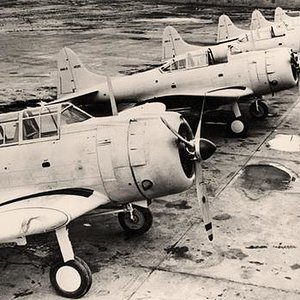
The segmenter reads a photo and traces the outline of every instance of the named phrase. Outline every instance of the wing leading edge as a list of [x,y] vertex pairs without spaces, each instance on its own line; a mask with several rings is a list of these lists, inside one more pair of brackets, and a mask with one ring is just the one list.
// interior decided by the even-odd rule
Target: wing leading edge
[[11,199],[0,204],[0,226],[7,229],[0,232],[0,243],[2,243],[30,235],[43,233],[52,231],[67,225],[70,221],[96,208],[101,205],[107,204],[109,201],[108,197],[95,191],[84,189],[63,189],[65,190],[51,191],[28,195],[20,198]]

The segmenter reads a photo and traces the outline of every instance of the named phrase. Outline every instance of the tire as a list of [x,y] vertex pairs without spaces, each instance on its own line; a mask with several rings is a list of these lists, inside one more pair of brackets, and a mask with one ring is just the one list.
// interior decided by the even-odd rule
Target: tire
[[[259,100],[252,102],[249,108],[249,111],[251,115],[254,119],[261,120],[265,119],[268,115],[269,111],[268,107],[266,103],[260,100]],[[257,101],[257,106],[256,104]]]
[[228,124],[228,135],[232,137],[245,137],[248,130],[248,127],[246,122],[241,117],[231,120]]
[[140,207],[135,205],[133,205],[133,214],[134,220],[131,220],[129,212],[120,212],[118,215],[118,219],[121,226],[124,230],[126,232],[132,235],[140,235],[145,233],[151,228],[153,221],[153,217],[151,211],[147,208]]
[[50,281],[53,287],[59,295],[64,297],[76,299],[81,297],[85,295],[89,290],[91,286],[92,282],[92,274],[89,267],[83,260],[78,257],[74,257],[76,259],[65,262],[60,262],[53,266],[50,270]]

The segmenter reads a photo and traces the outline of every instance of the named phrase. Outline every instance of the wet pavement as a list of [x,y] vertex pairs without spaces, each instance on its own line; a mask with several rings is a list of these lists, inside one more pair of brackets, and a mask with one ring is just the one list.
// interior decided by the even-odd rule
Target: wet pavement
[[[201,220],[194,187],[184,193],[158,199],[151,205],[154,217],[153,228],[145,235],[138,237],[128,237],[121,229],[115,216],[99,216],[94,212],[75,221],[70,227],[70,234],[76,255],[83,258],[91,267],[94,282],[85,299],[294,299],[300,299],[300,248],[299,233],[300,223],[299,178],[300,170],[299,159],[300,109],[298,87],[266,98],[270,106],[270,116],[264,121],[251,121],[245,104],[242,109],[251,124],[247,139],[234,139],[226,137],[225,125],[219,124],[204,124],[204,136],[214,141],[218,147],[215,155],[203,165],[213,215],[215,240],[211,244],[206,238]],[[221,10],[192,7],[188,9],[180,6],[157,5],[130,1],[78,1],[44,1],[13,1],[8,5],[0,5],[0,104],[54,99],[56,95],[55,80],[55,56],[62,46],[68,46],[77,52],[89,69],[100,74],[129,74],[157,65],[160,61],[162,30],[167,25],[173,25],[187,41],[198,44],[213,43],[216,35],[216,23]],[[0,249],[0,299],[60,299],[51,288],[48,273],[49,267],[59,259],[59,251],[54,234],[29,237],[27,247],[12,247]],[[250,12],[235,11],[229,14],[239,25],[249,21]]]

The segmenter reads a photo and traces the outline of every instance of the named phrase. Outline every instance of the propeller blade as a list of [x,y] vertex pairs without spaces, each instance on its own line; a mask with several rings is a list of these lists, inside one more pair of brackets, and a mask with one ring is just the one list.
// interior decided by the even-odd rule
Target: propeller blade
[[197,195],[198,202],[201,208],[202,212],[203,220],[208,237],[208,238],[211,242],[213,240],[212,223],[209,210],[209,206],[205,183],[204,184],[202,170],[200,163],[201,162],[195,161],[195,173],[196,181],[195,179]]
[[200,161],[202,159],[201,156],[201,150],[200,146],[201,140],[200,142],[201,131],[202,121],[204,110],[205,100],[205,96],[202,103],[202,107],[201,109],[199,121],[195,135],[194,141],[195,147],[195,151],[196,159]]
[[181,141],[187,145],[193,148],[194,146],[194,144],[181,136],[166,120],[162,117],[161,118],[162,121],[168,129]]
[[201,164],[201,160],[204,160],[208,158],[215,152],[216,148],[215,144],[210,141],[206,139],[201,138],[201,128],[204,109],[205,101],[205,97],[204,97],[200,114],[200,117],[196,132],[194,141],[195,147],[195,180],[197,195],[198,202],[201,208],[202,212],[203,220],[208,237],[211,242],[213,240],[212,223],[209,210],[209,206],[205,183],[203,179],[203,174]]
[[118,116],[118,111],[115,98],[114,95],[113,88],[111,80],[112,79],[108,76],[106,76],[107,82],[109,93],[110,100],[112,112],[112,115],[116,116],[117,114]]

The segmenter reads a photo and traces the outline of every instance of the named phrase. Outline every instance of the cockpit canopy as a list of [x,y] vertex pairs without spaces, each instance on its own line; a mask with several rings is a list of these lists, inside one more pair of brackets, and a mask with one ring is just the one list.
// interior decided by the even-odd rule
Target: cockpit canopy
[[91,117],[91,116],[73,105],[69,103],[65,104],[62,104],[43,106],[31,109],[27,109],[22,111],[4,114],[0,114],[0,147],[3,146],[13,145],[23,143],[37,139],[55,139],[59,137],[60,127],[66,125],[85,121]]
[[214,64],[214,58],[211,50],[210,48],[206,50],[199,49],[201,50],[190,52],[188,52],[182,55],[177,56],[174,58],[165,63],[160,69],[163,72],[171,72],[184,69],[188,69],[205,67]]
[[243,43],[250,41],[256,41],[265,40],[273,38],[280,37],[285,35],[287,29],[281,25],[277,25],[275,26],[267,27],[262,29],[254,30],[242,35],[238,38],[238,42]]

